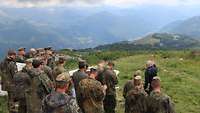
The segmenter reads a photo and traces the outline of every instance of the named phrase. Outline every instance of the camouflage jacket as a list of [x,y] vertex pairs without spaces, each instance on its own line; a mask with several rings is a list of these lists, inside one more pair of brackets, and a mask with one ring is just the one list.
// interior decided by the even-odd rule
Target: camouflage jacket
[[48,74],[49,79],[52,81],[54,81],[55,80],[53,76],[53,71],[49,66],[45,65],[43,67],[43,71],[44,71],[47,76]]
[[25,57],[21,57],[17,56],[16,61],[17,62],[21,63],[25,63],[25,59],[26,61]]
[[61,93],[53,91],[51,94],[47,95],[43,101],[42,107],[43,113],[81,113],[81,111],[76,102],[75,98],[72,97],[66,94]]
[[29,74],[31,78],[31,86],[30,90],[26,93],[27,100],[28,106],[27,104],[28,113],[41,113],[42,100],[53,90],[52,83],[50,79],[48,77],[43,71],[33,68],[34,69],[30,70]]
[[132,89],[134,90],[129,91],[126,96],[125,103],[125,113],[149,113],[147,112],[148,106],[148,100],[147,95],[145,91],[140,89],[141,90]]
[[2,83],[2,90],[8,91],[13,90],[13,78],[15,73],[17,73],[17,67],[16,62],[8,58],[5,59],[5,60],[0,63],[0,68]]
[[126,98],[127,94],[130,90],[134,89],[134,84],[133,80],[129,80],[124,86],[123,93],[124,98]]
[[174,105],[170,97],[163,93],[159,93],[154,91],[152,91],[149,97],[149,108],[148,113],[175,113],[174,109]]
[[15,98],[17,99],[21,99],[25,98],[25,92],[30,88],[31,82],[30,75],[29,77],[28,73],[20,71],[21,72],[18,72],[15,74],[13,79],[15,87]]
[[53,76],[55,80],[56,78],[59,74],[60,74],[64,72],[67,72],[67,69],[66,69],[62,66],[59,65],[57,66],[53,69]]
[[103,105],[104,95],[105,97],[102,85],[99,81],[89,78],[85,78],[87,79],[83,79],[79,84],[80,92],[80,94],[83,99],[83,108],[85,113],[104,113]]
[[107,85],[106,95],[116,95],[116,91],[115,87],[118,83],[118,79],[114,71],[112,70],[106,69],[103,74],[105,85]]

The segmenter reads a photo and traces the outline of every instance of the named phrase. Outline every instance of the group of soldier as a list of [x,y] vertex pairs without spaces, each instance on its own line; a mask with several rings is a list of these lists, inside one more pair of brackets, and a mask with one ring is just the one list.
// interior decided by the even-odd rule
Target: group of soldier
[[133,75],[132,80],[127,81],[127,82],[124,87],[123,94],[123,95],[125,99],[125,113],[175,113],[174,106],[174,104],[170,97],[162,92],[161,89],[161,81],[160,77],[157,76],[157,72],[158,70],[156,65],[154,61],[153,60],[149,60],[146,65],[145,72],[145,80],[143,85],[142,76],[141,77],[142,73],[140,70],[135,71]]
[[[70,75],[68,70],[64,67],[67,60],[65,56],[56,54],[50,46],[46,48],[36,49],[32,48],[27,54],[25,48],[19,48],[17,53],[15,50],[9,50],[7,56],[0,64],[0,70],[2,89],[8,92],[8,107],[9,113],[115,113],[115,109],[117,105],[116,92],[116,86],[118,83],[118,78],[114,70],[115,63],[108,61],[99,61],[97,68],[90,68],[86,61],[82,60],[78,61],[78,70],[71,75]],[[145,71],[145,83],[143,87],[141,71],[136,71],[134,74],[133,79],[127,82],[124,87],[123,95],[125,99],[125,113],[174,113],[173,103],[167,95],[161,92],[161,81],[159,77],[157,77],[157,67],[153,61],[148,61],[146,70]],[[19,69],[18,63],[25,63],[22,69]]]

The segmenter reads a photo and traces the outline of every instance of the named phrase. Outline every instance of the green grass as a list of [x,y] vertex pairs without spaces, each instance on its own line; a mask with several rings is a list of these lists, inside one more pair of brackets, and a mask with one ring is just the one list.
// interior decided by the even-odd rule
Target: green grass
[[[145,64],[152,54],[155,54],[155,60],[159,69],[158,75],[161,77],[162,81],[162,89],[165,93],[169,95],[175,103],[176,111],[176,113],[200,113],[200,58],[198,57],[191,57],[189,51],[157,51],[149,53],[146,51],[143,52],[135,52],[131,53],[123,52],[112,52],[92,53],[83,55],[84,60],[85,59],[90,61],[87,61],[92,65],[96,64],[100,59],[104,59],[115,60],[116,66],[116,70],[117,68],[120,72],[119,79],[119,88],[117,93],[118,97],[118,100],[117,113],[124,113],[124,100],[122,96],[122,92],[123,88],[124,85],[127,80],[131,79],[132,75],[135,71],[139,69],[143,71],[144,73]],[[66,66],[69,70],[77,67],[77,61],[72,60],[68,62]],[[0,113],[4,113],[5,109],[7,109],[3,105],[4,102],[2,98],[0,98]],[[184,58],[181,61],[180,58]]]
[[[170,96],[175,103],[176,111],[176,113],[200,113],[200,88],[200,60],[187,58],[188,59],[181,60],[179,59],[184,57],[185,56],[181,53],[177,53],[177,55],[172,56],[174,57],[170,57],[167,59],[163,59],[161,54],[157,54],[155,60],[158,66],[159,70],[158,75],[161,77],[162,81],[162,90]],[[144,67],[145,61],[147,61],[150,56],[150,54],[145,54],[147,55],[137,55],[124,58],[123,58],[116,60],[116,69],[120,70],[119,83],[120,88],[118,92],[118,96],[119,104],[117,109],[118,113],[123,113],[123,103],[124,101],[122,95],[123,86],[128,79],[130,79],[134,71],[141,69],[141,71]]]

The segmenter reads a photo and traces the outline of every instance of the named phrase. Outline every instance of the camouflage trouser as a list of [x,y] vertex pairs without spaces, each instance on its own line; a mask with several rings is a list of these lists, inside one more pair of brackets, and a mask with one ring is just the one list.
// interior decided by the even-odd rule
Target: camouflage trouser
[[115,113],[115,108],[117,104],[116,100],[116,96],[114,95],[106,95],[104,101],[104,107],[105,113]]
[[9,91],[8,92],[8,107],[9,113],[18,113],[18,111],[19,103],[15,101],[14,97],[14,93]]

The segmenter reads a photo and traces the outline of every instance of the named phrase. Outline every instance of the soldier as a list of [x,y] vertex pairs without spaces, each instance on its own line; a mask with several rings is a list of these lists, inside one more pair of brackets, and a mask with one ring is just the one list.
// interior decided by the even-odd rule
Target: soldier
[[28,53],[25,54],[27,55],[25,55],[27,59],[34,58],[35,58],[37,53],[36,49],[32,48],[31,48]]
[[2,90],[7,91],[8,93],[8,100],[9,102],[8,101],[9,112],[11,113],[15,113],[14,97],[14,89],[13,78],[15,73],[17,73],[17,66],[15,61],[16,59],[16,52],[13,50],[9,50],[8,53],[7,57],[5,58],[3,62],[1,62],[0,67],[1,74],[2,80]]
[[68,73],[63,73],[59,75],[58,75],[56,79],[56,91],[54,91],[50,94],[46,96],[43,102],[43,113],[81,113],[81,111],[77,104],[76,99],[66,94],[67,91],[69,87],[69,82],[70,84],[71,78],[66,74]]
[[96,81],[97,80],[103,84],[105,84],[105,83],[104,79],[103,74],[106,69],[105,70],[106,66],[106,62],[103,60],[98,63],[98,67],[97,72],[98,70],[98,76],[96,77]]
[[145,73],[145,81],[144,88],[147,93],[148,93],[149,95],[152,90],[151,83],[153,79],[153,77],[157,76],[157,67],[155,67],[154,61],[153,63],[150,59],[149,61],[147,61]]
[[150,95],[149,100],[149,104],[148,113],[175,113],[174,106],[174,105],[170,97],[162,92],[161,89],[161,81],[159,77],[154,77],[152,81],[152,85],[151,83],[153,90]]
[[107,68],[103,74],[103,77],[105,82],[104,86],[105,85],[107,86],[106,95],[104,101],[104,107],[105,113],[115,113],[115,108],[117,103],[116,102],[116,91],[115,87],[118,83],[118,80],[116,75],[113,69],[114,67],[114,63],[110,62],[108,62],[108,70]]
[[103,102],[105,94],[106,87],[103,86],[100,82],[95,79],[97,75],[97,70],[92,68],[90,70],[90,74],[88,78],[81,80],[79,84],[80,92],[80,94],[83,99],[83,109],[84,113],[104,113]]
[[123,94],[123,95],[125,99],[127,94],[130,90],[134,89],[134,83],[135,79],[134,78],[137,76],[141,76],[141,73],[143,73],[139,70],[137,70],[133,75],[133,79],[131,80],[127,81],[127,82],[124,87]]
[[133,89],[131,89],[131,90],[127,92],[125,99],[125,113],[147,113],[147,104],[148,106],[147,99],[147,93],[144,91],[142,81],[141,76],[137,75],[139,76],[135,76],[134,78]]
[[[67,69],[63,66],[65,65],[67,59],[63,56],[64,57],[59,57],[57,66],[54,68],[53,72],[53,76],[54,82],[55,80],[59,74],[64,73],[64,72],[69,73]],[[73,81],[71,81],[70,86],[68,92],[66,92],[67,94],[72,95],[73,95],[73,90],[72,92],[73,85]],[[67,75],[71,76],[69,74]]]
[[29,91],[27,93],[27,104],[28,102],[27,109],[28,113],[42,113],[42,108],[41,110],[42,102],[42,101],[46,96],[47,95],[53,90],[54,90],[53,88],[53,84],[46,74],[42,71],[42,66],[43,62],[39,60],[33,60],[33,64],[32,62],[33,67],[30,71],[29,74],[31,77],[31,87]]
[[25,48],[21,47],[18,49],[18,54],[16,60],[16,62],[23,63],[25,63],[25,57],[26,53],[25,52]]
[[58,75],[64,72],[68,72],[66,68],[65,70],[64,64],[65,66],[66,60],[64,57],[59,57],[58,64],[57,65],[53,70],[53,75],[54,79],[56,79]]
[[18,113],[27,113],[26,107],[27,108],[26,98],[25,94],[26,96],[26,91],[30,88],[31,82],[30,76],[28,75],[28,71],[31,70],[32,66],[32,60],[30,59],[28,60],[26,60],[26,65],[23,69],[22,71],[16,73],[14,76],[13,81],[14,79],[15,91],[15,99],[19,104]]
[[52,71],[51,67],[47,66],[47,60],[44,56],[43,58],[39,59],[42,60],[43,64],[42,68],[43,67],[42,69],[50,79],[53,83],[55,79],[54,80],[53,73],[53,69]]
[[79,86],[79,82],[84,79],[87,78],[88,75],[86,73],[86,63],[84,62],[79,62],[79,70],[74,73],[73,74],[72,78],[74,85],[76,96],[77,101],[80,108],[83,109],[82,104],[82,99],[80,95]]
[[48,66],[52,69],[54,69],[56,65],[55,57],[54,50],[53,52],[52,47],[46,47],[48,48],[44,48],[46,57],[47,57],[47,66]]

